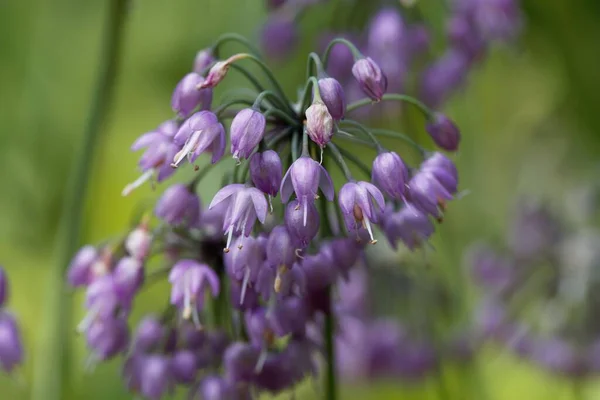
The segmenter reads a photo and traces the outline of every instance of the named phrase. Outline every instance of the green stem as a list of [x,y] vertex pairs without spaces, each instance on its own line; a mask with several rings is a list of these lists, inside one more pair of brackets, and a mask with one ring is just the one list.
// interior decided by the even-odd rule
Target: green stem
[[341,140],[345,140],[366,146],[370,147],[375,148],[375,147],[371,141],[364,140],[356,137],[352,134],[348,132],[341,130],[338,129],[336,133],[335,138],[339,138]]
[[292,162],[296,161],[298,158],[298,154],[299,134],[296,130],[293,134],[291,144],[291,150]]
[[302,156],[308,156],[309,154],[309,150],[308,135],[306,131],[303,132],[302,143]]
[[245,46],[253,55],[260,56],[260,51],[249,41],[243,36],[239,34],[233,33],[228,33],[220,36],[215,43],[212,48],[214,57],[219,58],[219,47],[228,42],[237,42]]
[[308,106],[310,100],[310,96],[312,92],[310,91],[310,87],[312,84],[312,87],[315,92],[315,97],[322,101],[319,88],[317,79],[311,75],[307,80],[304,90],[301,105],[300,112],[302,113]]
[[407,135],[402,133],[391,130],[383,129],[372,129],[372,131],[375,135],[400,139],[404,141],[412,146],[419,151],[420,154],[423,155],[426,153],[426,150]]
[[74,160],[61,215],[60,236],[61,240],[57,245],[58,256],[49,281],[49,292],[42,314],[44,319],[40,323],[47,335],[42,335],[36,357],[32,394],[33,400],[58,400],[66,398],[64,392],[68,375],[68,363],[67,344],[72,331],[69,312],[70,308],[68,300],[65,296],[64,279],[65,268],[79,245],[81,222],[92,161],[93,151],[96,146],[99,133],[107,116],[113,93],[121,55],[122,39],[127,13],[128,0],[109,0],[103,41],[99,58],[100,68],[97,75],[96,86],[81,147]]
[[348,181],[353,181],[352,175],[340,151],[336,145],[332,143],[329,143],[326,148],[328,149],[334,158],[334,160]]
[[221,117],[221,114],[229,107],[233,105],[244,104],[244,105],[253,106],[254,102],[250,100],[242,99],[236,99],[220,105],[216,108],[213,110],[214,114],[218,116],[216,117]]
[[296,127],[300,125],[300,122],[291,117],[285,112],[279,109],[275,108],[269,108],[264,114],[265,118],[267,118],[272,115],[279,117],[292,126],[296,126]]
[[363,125],[356,121],[352,120],[344,120],[343,122],[346,124],[352,125],[353,126],[363,133],[368,136],[368,138],[372,141],[376,148],[378,153],[382,152],[383,148],[380,143],[377,139],[372,132]]
[[[431,119],[434,113],[433,111],[422,102],[417,99],[407,95],[400,94],[394,93],[384,94],[381,101],[397,101],[406,102],[418,108],[424,115],[427,119]],[[364,98],[348,105],[347,108],[347,112],[350,112],[361,107],[374,104],[373,100],[369,98]]]
[[363,57],[360,51],[354,44],[347,40],[343,38],[334,38],[328,45],[324,53],[322,60],[325,67],[328,65],[328,60],[332,49],[335,44],[342,44],[350,49],[355,59],[361,58]]
[[371,176],[371,169],[366,165],[357,157],[355,156],[350,152],[340,147],[338,149],[340,153],[354,164],[363,172],[370,178]]
[[[324,68],[320,58],[319,57],[316,53],[312,52],[311,52],[308,57],[307,64],[307,79],[313,76],[319,76],[324,72]],[[315,74],[313,70],[313,65],[315,66],[317,70],[317,74],[315,75]]]
[[325,395],[325,400],[337,400],[337,380],[335,353],[335,324],[331,301],[332,294],[332,290],[331,286],[328,290],[329,309],[325,316],[324,336],[325,338],[325,350],[327,369],[326,368]]

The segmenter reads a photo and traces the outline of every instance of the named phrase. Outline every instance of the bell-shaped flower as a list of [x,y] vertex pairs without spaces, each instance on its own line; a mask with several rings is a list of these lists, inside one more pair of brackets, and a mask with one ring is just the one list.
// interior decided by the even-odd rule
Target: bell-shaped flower
[[372,243],[376,243],[373,237],[371,222],[377,223],[378,219],[378,214],[385,208],[385,201],[382,193],[371,183],[361,181],[359,182],[348,182],[340,189],[338,201],[348,230],[357,232],[362,226],[367,230]]

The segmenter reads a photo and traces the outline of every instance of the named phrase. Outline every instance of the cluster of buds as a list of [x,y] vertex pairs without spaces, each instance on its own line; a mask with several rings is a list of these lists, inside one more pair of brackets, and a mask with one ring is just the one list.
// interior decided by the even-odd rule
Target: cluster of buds
[[[78,329],[86,335],[93,361],[102,361],[123,353],[126,358],[123,374],[128,388],[148,399],[159,399],[181,385],[203,399],[249,398],[257,391],[276,393],[292,388],[308,376],[317,375],[320,355],[333,353],[337,304],[332,289],[341,278],[347,279],[356,262],[365,260],[365,245],[377,243],[378,228],[394,247],[403,243],[412,250],[426,243],[458,190],[458,172],[449,157],[439,152],[427,151],[409,139],[423,157],[419,167],[408,166],[399,154],[385,149],[377,138],[377,131],[345,117],[347,112],[371,104],[388,101],[409,101],[426,115],[429,130],[445,140],[450,132],[458,136],[457,127],[447,118],[406,95],[387,93],[387,77],[378,64],[361,53],[351,42],[337,38],[333,43],[346,44],[354,56],[353,75],[366,98],[347,105],[343,85],[326,73],[329,50],[322,56],[310,53],[307,76],[297,101],[291,101],[253,46],[237,35],[224,35],[213,46],[198,53],[192,71],[176,86],[171,103],[176,117],[137,139],[131,150],[145,149],[139,163],[143,175],[123,191],[124,196],[147,180],[163,181],[189,163],[196,174],[189,183],[174,183],[163,192],[154,209],[155,223],[148,215],[119,241],[99,247],[84,246],[74,258],[67,274],[71,285],[85,289],[87,314]],[[143,319],[131,341],[127,323],[138,292],[161,278],[170,284],[169,305],[161,315]],[[218,106],[212,105],[213,92],[232,71],[241,72],[253,86],[256,96],[235,98]],[[206,207],[200,199],[200,182],[223,157],[228,149],[236,167],[223,176],[221,187]],[[222,43],[234,40],[248,47],[248,51],[221,60],[219,53]],[[349,153],[344,143],[360,143],[372,151],[372,166]],[[329,174],[336,166],[346,179],[337,191]],[[242,62],[254,62],[266,78],[264,82],[244,67]],[[211,163],[201,167],[195,164],[203,153],[210,153]],[[366,176],[357,180],[349,162]],[[153,267],[153,258],[161,259],[163,266]],[[408,137],[392,132],[399,141]]]
[[22,363],[23,359],[23,349],[20,332],[17,322],[14,316],[5,309],[9,294],[9,288],[8,279],[5,271],[0,265],[0,368],[7,372],[11,372],[16,367]]

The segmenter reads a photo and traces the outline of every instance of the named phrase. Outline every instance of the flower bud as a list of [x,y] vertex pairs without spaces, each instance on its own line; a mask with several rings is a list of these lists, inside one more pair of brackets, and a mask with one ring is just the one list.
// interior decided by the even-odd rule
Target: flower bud
[[186,350],[178,350],[174,355],[171,361],[171,365],[172,373],[176,381],[183,384],[190,384],[194,381],[198,368],[195,354],[193,352]]
[[150,350],[155,346],[159,345],[165,334],[165,329],[157,318],[150,316],[145,318],[139,323],[135,333],[134,342],[134,351],[145,352]]
[[172,108],[181,118],[187,118],[199,105],[202,110],[210,109],[212,101],[212,89],[200,89],[197,87],[205,81],[203,77],[197,73],[193,72],[186,75],[177,85],[173,93],[171,102]]
[[406,188],[406,184],[408,180],[408,169],[398,154],[394,152],[385,152],[378,155],[373,161],[372,174],[372,180],[384,193],[393,198],[400,200],[405,197]]
[[88,244],[80,249],[73,258],[69,266],[67,274],[67,279],[70,285],[74,287],[84,286],[90,284],[93,273],[92,271],[92,267],[98,258],[98,254],[95,248]]
[[276,196],[280,187],[283,173],[281,160],[278,154],[272,150],[268,150],[261,153],[255,153],[250,160],[250,176],[256,188],[271,196]]
[[342,86],[336,79],[329,77],[317,80],[321,97],[333,119],[338,121],[344,118],[346,107],[345,94]]
[[197,195],[191,193],[187,186],[183,184],[175,184],[168,188],[159,199],[155,208],[155,213],[157,217],[172,225],[178,225],[186,223],[190,226],[194,226],[198,224],[200,219],[200,200]]
[[241,111],[236,115],[231,124],[230,134],[231,138],[231,152],[236,160],[245,159],[249,157],[255,148],[263,138],[266,121],[265,117],[260,112],[256,111],[251,108],[248,108]]
[[227,61],[219,61],[214,64],[211,68],[205,80],[198,82],[197,87],[199,89],[213,88],[219,84],[226,76],[230,66],[230,63]]
[[6,273],[3,267],[1,265],[0,268],[0,308],[4,306],[6,301],[8,297],[8,281]]
[[352,72],[355,78],[358,82],[363,92],[369,97],[375,101],[380,101],[387,88],[387,78],[377,63],[370,58],[366,57],[360,59],[355,62],[352,68]]
[[21,364],[23,357],[23,351],[20,333],[16,320],[11,314],[4,312],[0,312],[0,367],[7,372],[11,372],[15,366]]
[[126,350],[129,339],[129,333],[127,323],[123,318],[108,318],[94,321],[86,332],[86,336],[88,345],[98,359],[102,360],[106,360]]
[[212,51],[209,49],[203,49],[197,53],[195,58],[194,63],[193,71],[198,74],[202,74],[206,68],[208,68],[215,60]]
[[114,270],[113,275],[119,296],[123,299],[123,303],[130,303],[144,280],[144,269],[141,261],[132,257],[123,257],[117,264]]
[[461,137],[458,127],[446,115],[439,113],[435,113],[431,121],[426,126],[426,130],[432,138],[437,146],[445,150],[453,152],[457,150]]
[[139,260],[143,260],[147,257],[149,252],[152,239],[152,236],[148,230],[147,226],[146,227],[143,223],[131,232],[130,232],[125,241],[125,247],[128,253],[133,257]]
[[295,252],[295,248],[292,237],[285,226],[280,225],[274,228],[270,234],[266,246],[266,254],[269,265],[275,268],[284,265],[290,268],[296,258]]
[[285,216],[285,222],[289,233],[294,240],[296,246],[300,248],[306,248],[318,232],[320,224],[319,214],[313,202],[304,202],[302,208],[300,202],[294,200],[286,205]]
[[328,143],[329,143],[333,134],[333,120],[331,115],[328,110],[327,106],[322,102],[317,100],[306,110],[306,130],[309,137],[322,148]]
[[261,34],[261,46],[269,59],[280,60],[285,59],[295,48],[298,41],[298,30],[296,24],[292,19],[275,16],[267,21],[263,27]]

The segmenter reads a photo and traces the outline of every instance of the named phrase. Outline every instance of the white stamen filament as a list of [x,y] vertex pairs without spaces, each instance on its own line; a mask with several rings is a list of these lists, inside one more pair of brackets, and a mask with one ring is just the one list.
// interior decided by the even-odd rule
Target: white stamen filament
[[185,320],[189,320],[193,311],[191,301],[191,294],[189,280],[187,276],[187,271],[186,274],[183,279],[185,280],[184,283],[184,307],[182,315]]
[[233,232],[233,225],[230,225],[230,226],[226,232],[224,233],[228,236],[227,237],[226,247],[224,248],[224,252],[227,253],[230,251],[230,246],[232,238]]
[[240,299],[240,305],[242,305],[244,301],[245,295],[249,280],[250,274],[250,268],[246,267],[243,279],[242,286],[241,294]]
[[78,325],[77,327],[77,331],[78,333],[82,333],[86,331],[92,324],[96,318],[99,313],[99,307],[95,307],[95,308],[90,309],[83,319]]
[[146,171],[139,177],[133,182],[125,186],[125,187],[122,191],[122,196],[126,196],[130,194],[133,190],[139,187],[153,176],[155,170],[156,169],[152,168]]
[[266,361],[268,353],[267,351],[263,349],[260,354],[259,358],[255,367],[255,373],[259,374],[262,370]]
[[183,147],[174,157],[173,163],[170,165],[175,168],[176,168],[187,155],[192,153],[197,145],[199,137],[202,131],[195,131],[188,139]]
[[369,234],[371,240],[370,241],[371,244],[373,244],[377,243],[377,240],[374,239],[371,225],[369,220],[367,216],[364,216],[363,223],[363,225],[367,230]]
[[268,201],[271,215],[273,212],[272,197],[269,193],[268,197]]
[[305,198],[303,202],[304,210],[303,221],[303,225],[306,226],[307,224],[307,202]]

